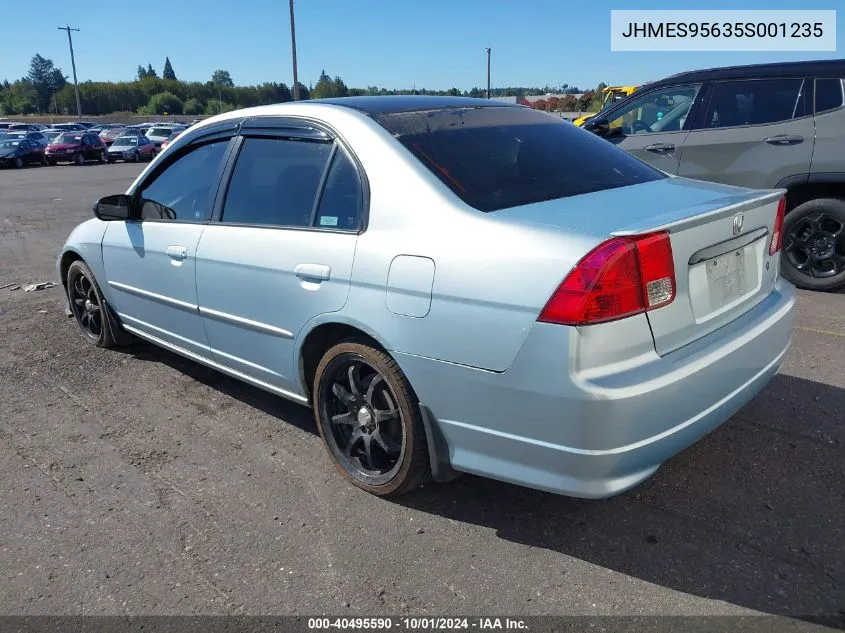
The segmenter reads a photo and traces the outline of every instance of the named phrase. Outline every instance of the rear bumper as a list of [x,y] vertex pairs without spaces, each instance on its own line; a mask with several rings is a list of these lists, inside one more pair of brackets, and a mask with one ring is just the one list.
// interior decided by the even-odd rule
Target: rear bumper
[[774,292],[740,318],[688,346],[661,357],[654,353],[638,355],[634,361],[609,363],[585,372],[578,369],[577,353],[585,348],[576,329],[536,323],[511,367],[504,373],[489,372],[397,353],[396,357],[424,405],[431,411],[448,446],[448,459],[454,469],[557,493],[586,498],[607,498],[633,487],[654,473],[661,464],[726,421],[752,398],[778,371],[790,343],[795,304],[794,287],[781,278]]

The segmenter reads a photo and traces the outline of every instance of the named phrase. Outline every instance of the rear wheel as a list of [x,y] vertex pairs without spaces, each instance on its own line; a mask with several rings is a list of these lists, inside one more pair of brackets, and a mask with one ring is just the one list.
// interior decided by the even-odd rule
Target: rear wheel
[[133,155],[133,162],[139,162],[140,159],[138,150]]
[[338,471],[356,486],[377,496],[394,497],[410,492],[424,483],[430,475],[430,464],[424,427],[416,398],[406,377],[396,363],[385,353],[358,342],[347,341],[336,345],[327,351],[317,367],[313,389],[313,404],[320,434]]
[[782,274],[790,281],[800,288],[820,291],[831,291],[845,287],[845,200],[829,198],[822,198],[804,202],[786,215],[783,230]]

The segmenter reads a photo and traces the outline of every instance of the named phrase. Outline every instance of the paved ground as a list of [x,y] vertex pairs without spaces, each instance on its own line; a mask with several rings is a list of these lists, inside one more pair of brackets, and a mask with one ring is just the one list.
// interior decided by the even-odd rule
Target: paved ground
[[[667,464],[647,483],[622,497],[600,502],[573,500],[470,477],[393,502],[378,500],[341,482],[325,455],[308,411],[142,343],[123,353],[89,348],[62,312],[58,288],[34,293],[0,292],[0,614],[98,613],[121,614],[268,613],[401,614],[405,613],[616,614],[727,614],[748,610],[799,615],[844,613],[845,607],[845,295],[802,294],[794,344],[782,374],[754,401],[725,426]],[[142,167],[92,165],[0,171],[0,284],[52,279],[55,255],[73,225],[89,217],[96,197],[122,191]]]

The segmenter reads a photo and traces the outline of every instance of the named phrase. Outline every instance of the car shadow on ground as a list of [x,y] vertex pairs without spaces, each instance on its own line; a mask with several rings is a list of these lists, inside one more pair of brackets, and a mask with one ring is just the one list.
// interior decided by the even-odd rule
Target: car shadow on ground
[[142,341],[137,341],[126,347],[116,349],[121,352],[126,353],[138,360],[150,362],[162,363],[184,374],[201,383],[256,409],[314,435],[318,435],[315,419],[310,408],[293,402],[223,374],[215,370],[164,349]]
[[[449,519],[494,529],[499,538],[565,555],[680,592],[772,614],[821,621],[845,630],[845,420],[845,389],[779,374],[756,399],[720,428],[665,464],[649,481],[618,497],[596,501],[569,498],[468,475],[446,485],[431,485],[395,501],[404,506]],[[141,361],[160,362],[224,394],[308,432],[317,434],[312,411],[154,346],[139,342],[124,350]],[[550,573],[557,564],[565,572],[566,559],[549,559]]]

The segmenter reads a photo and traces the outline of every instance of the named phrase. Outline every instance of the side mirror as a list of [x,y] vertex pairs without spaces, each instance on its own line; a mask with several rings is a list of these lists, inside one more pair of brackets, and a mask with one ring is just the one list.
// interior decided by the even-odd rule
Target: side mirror
[[599,136],[607,136],[610,131],[609,121],[605,118],[595,118],[595,117],[588,120],[584,125],[585,129]]
[[104,221],[126,220],[130,219],[131,212],[130,197],[125,194],[118,194],[101,198],[94,206],[94,213],[97,218]]

